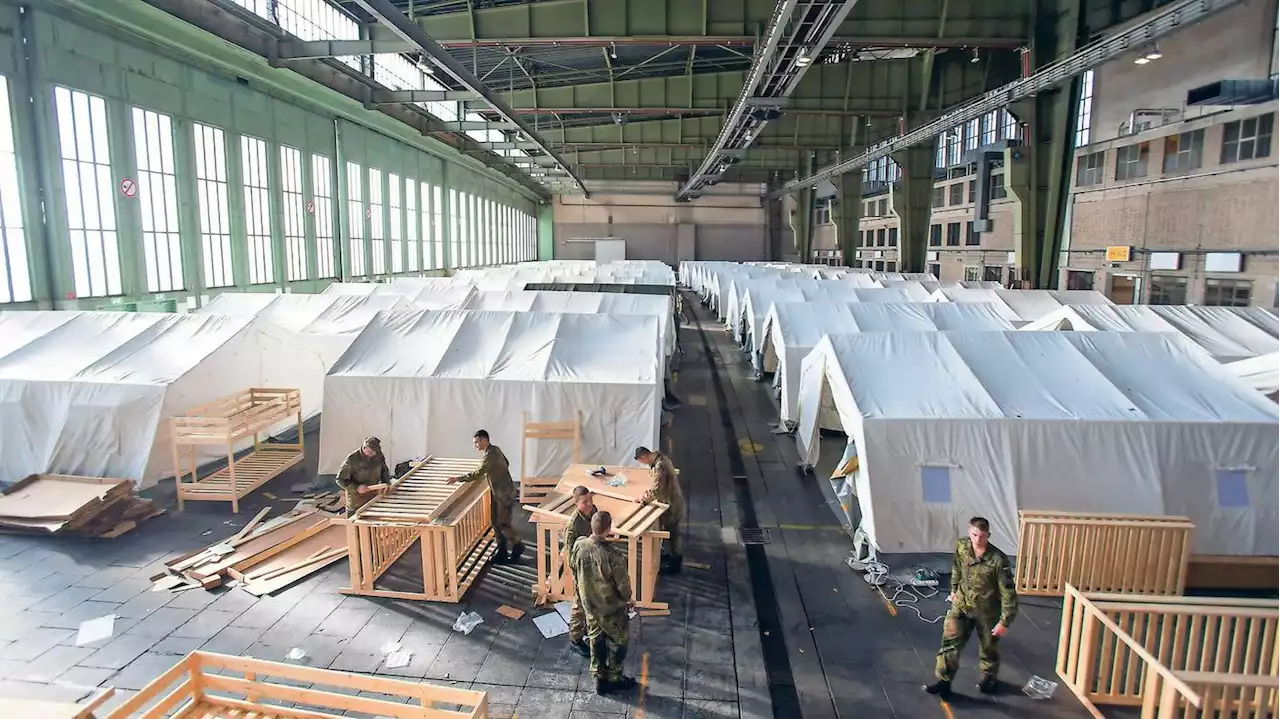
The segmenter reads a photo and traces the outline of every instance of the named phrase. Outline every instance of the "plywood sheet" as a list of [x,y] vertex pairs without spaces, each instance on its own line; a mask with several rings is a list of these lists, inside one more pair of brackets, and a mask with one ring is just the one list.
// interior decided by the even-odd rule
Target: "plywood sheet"
[[114,479],[101,479],[55,475],[41,475],[33,481],[20,483],[16,489],[0,497],[0,517],[19,519],[66,519],[91,503],[103,501],[112,490],[129,484],[128,480]]

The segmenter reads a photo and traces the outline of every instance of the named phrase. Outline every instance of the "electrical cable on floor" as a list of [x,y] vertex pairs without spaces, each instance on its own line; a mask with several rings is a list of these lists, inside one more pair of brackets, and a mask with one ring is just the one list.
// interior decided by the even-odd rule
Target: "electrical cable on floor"
[[[919,601],[936,598],[941,592],[934,586],[913,584],[901,581],[890,574],[889,567],[876,559],[860,560],[851,555],[846,561],[846,565],[856,571],[865,572],[864,579],[882,595],[887,602],[900,609],[909,609],[915,613],[920,620],[928,624],[936,624],[944,618],[945,613],[931,619],[925,617],[919,606]],[[892,590],[892,595],[885,592],[885,586]]]

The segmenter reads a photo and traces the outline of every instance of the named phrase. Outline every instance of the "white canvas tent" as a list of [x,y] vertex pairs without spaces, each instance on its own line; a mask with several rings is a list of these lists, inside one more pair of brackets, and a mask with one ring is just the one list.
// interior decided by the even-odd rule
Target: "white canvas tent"
[[1071,331],[1166,332],[1185,337],[1220,363],[1227,363],[1280,351],[1280,340],[1259,325],[1276,316],[1260,308],[1211,307],[1158,305],[1067,305],[1020,329],[1027,331],[1041,331],[1048,330]]
[[[0,469],[0,482],[9,483],[38,472],[130,479],[144,488],[173,473],[167,418],[249,386],[262,386],[259,367],[264,351],[261,333],[249,318],[191,314],[35,311],[31,312],[0,312]],[[216,458],[213,451],[200,460]]]
[[797,439],[803,462],[815,463],[818,450],[817,414],[824,405],[836,412],[861,462],[853,483],[863,526],[880,552],[950,552],[969,515],[989,517],[996,545],[1016,552],[1018,509],[1180,515],[1194,521],[1193,553],[1272,556],[1278,553],[1278,426],[1276,405],[1226,377],[1222,369],[1172,336],[1143,333],[1008,332],[1002,333],[891,333],[827,336],[804,360]]
[[265,330],[260,339],[263,351],[259,364],[260,386],[296,388],[300,390],[304,418],[316,415],[321,411],[325,374],[380,311],[410,308],[410,304],[399,294],[389,293],[380,295],[227,293],[217,296],[198,313],[258,319]]
[[655,317],[659,319],[664,357],[670,357],[675,347],[675,336],[674,315],[670,298],[664,295],[596,292],[541,291],[519,290],[515,291],[477,291],[464,308],[470,310],[495,311],[519,311],[624,315],[630,314]]
[[985,304],[911,303],[780,303],[774,305],[763,326],[761,349],[752,357],[756,371],[773,373],[773,384],[780,389],[780,418],[785,424],[798,422],[797,403],[800,390],[801,367],[805,358],[825,335],[867,332],[899,332],[1011,330],[1014,326],[999,315],[993,306]]
[[400,278],[388,283],[361,283],[339,282],[332,283],[325,288],[321,295],[345,295],[375,297],[390,297],[401,298],[419,309],[462,309],[470,300],[477,288],[472,284],[464,281],[455,281],[449,278]]
[[963,303],[977,302],[994,304],[1005,318],[1019,325],[1038,320],[1066,305],[1112,304],[1110,300],[1100,293],[1090,290],[1020,290],[953,288],[943,288],[933,293],[932,299],[936,301]]
[[[657,446],[663,388],[658,355],[659,319],[634,315],[461,311],[382,312],[348,349],[326,378],[319,472],[336,473],[344,457],[367,436],[379,436],[389,460],[395,462],[428,455],[473,457],[472,432],[484,427],[510,460],[513,477],[519,477],[522,412],[539,421],[563,421],[581,411],[583,426],[583,462],[631,465],[636,445]],[[569,461],[566,443],[541,442],[533,459],[538,473],[560,473]]]

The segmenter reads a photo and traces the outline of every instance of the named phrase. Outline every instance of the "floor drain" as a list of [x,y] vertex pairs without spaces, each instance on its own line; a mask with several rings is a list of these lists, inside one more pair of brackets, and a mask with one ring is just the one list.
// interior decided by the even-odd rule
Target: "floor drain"
[[758,528],[739,528],[739,539],[743,545],[763,545],[771,543],[771,537],[768,529]]

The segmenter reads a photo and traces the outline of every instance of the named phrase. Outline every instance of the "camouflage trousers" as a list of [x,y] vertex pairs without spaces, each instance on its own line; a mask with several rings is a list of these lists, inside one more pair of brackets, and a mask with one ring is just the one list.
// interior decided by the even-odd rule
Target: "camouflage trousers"
[[569,625],[570,630],[569,634],[571,642],[577,642],[584,641],[587,631],[587,625],[585,613],[575,596],[572,600]]
[[374,498],[378,496],[378,492],[373,492],[359,493],[355,487],[344,487],[343,490],[347,511],[347,515],[350,516]]
[[669,533],[669,538],[663,542],[663,553],[678,557],[682,556],[683,542],[681,523],[679,517],[668,511],[659,518],[659,529]]
[[491,493],[490,497],[491,519],[491,525],[496,539],[500,547],[511,547],[520,542],[519,536],[512,525],[514,498],[496,496]]
[[590,650],[590,675],[597,680],[615,681],[621,678],[623,670],[623,663],[626,657],[629,637],[624,632],[620,642],[601,630],[587,639]]
[[997,617],[966,614],[953,607],[949,610],[944,619],[942,640],[936,661],[936,676],[939,680],[953,681],[959,666],[959,656],[972,634],[976,631],[979,644],[979,666],[982,676],[994,677],[998,674],[1000,663],[998,648],[999,638],[992,636],[991,631],[999,621]]

